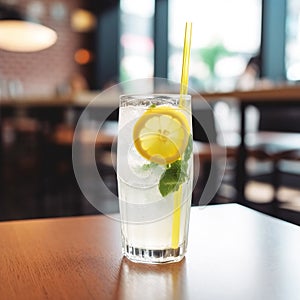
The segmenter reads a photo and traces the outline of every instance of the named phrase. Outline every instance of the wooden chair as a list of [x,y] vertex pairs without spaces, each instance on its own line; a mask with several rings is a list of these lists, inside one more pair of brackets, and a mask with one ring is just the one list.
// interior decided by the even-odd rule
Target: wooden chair
[[279,165],[280,161],[287,159],[288,160],[298,160],[300,151],[300,111],[296,108],[292,107],[283,111],[278,106],[272,109],[263,107],[259,109],[260,115],[259,124],[257,133],[248,135],[248,141],[247,145],[248,157],[252,157],[260,161],[268,161],[272,163],[273,167],[271,173],[271,181],[274,191],[273,203],[278,203],[277,192],[280,185],[280,170]]

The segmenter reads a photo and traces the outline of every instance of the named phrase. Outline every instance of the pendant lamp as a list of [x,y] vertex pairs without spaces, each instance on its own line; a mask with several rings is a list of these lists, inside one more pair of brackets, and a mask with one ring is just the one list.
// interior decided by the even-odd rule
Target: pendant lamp
[[56,43],[57,37],[57,33],[52,29],[43,25],[27,21],[25,17],[21,15],[18,11],[11,7],[3,5],[0,5],[0,49],[8,51],[21,52],[33,52],[42,50],[47,48],[51,46]]

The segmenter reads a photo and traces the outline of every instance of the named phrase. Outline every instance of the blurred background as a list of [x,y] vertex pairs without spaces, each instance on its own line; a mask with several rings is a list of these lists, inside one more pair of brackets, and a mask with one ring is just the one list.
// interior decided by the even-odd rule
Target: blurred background
[[[161,77],[180,82],[181,62],[185,20],[193,21],[193,34],[190,73],[190,87],[201,93],[225,92],[277,87],[282,85],[297,86],[300,76],[300,2],[296,0],[205,0],[201,1],[191,0],[105,0],[101,1],[63,0],[0,0],[0,34],[1,170],[0,220],[63,216],[99,213],[86,200],[79,189],[72,170],[71,151],[74,129],[85,104],[101,91],[119,82],[141,78]],[[249,159],[249,170],[268,175],[257,176],[249,188],[249,199],[270,213],[299,223],[298,211],[300,206],[300,187],[298,182],[300,170],[297,160],[281,162],[283,191],[283,209],[274,211],[274,207],[268,206],[272,201],[274,192],[270,179],[273,171],[273,162],[258,163]],[[27,20],[44,25],[54,30],[58,39],[47,48],[35,51],[6,48],[5,39],[9,36],[13,43],[20,39],[1,30],[1,21],[8,18],[7,12],[16,12]],[[239,130],[239,105],[233,100],[212,102],[213,116],[222,126],[222,131],[228,132],[228,139],[235,147],[239,143],[236,135]],[[116,114],[106,126],[104,142],[99,143],[97,154],[99,167],[110,189],[117,195],[115,174],[110,161],[106,155],[111,146],[111,140],[115,133]],[[233,179],[235,157],[230,157],[223,187],[212,203],[234,202],[235,190]],[[258,129],[261,112],[251,106],[247,113],[249,131]],[[117,205],[104,193],[103,197],[112,212],[117,210]],[[200,182],[196,189],[194,198],[199,197],[202,187]],[[87,121],[88,127],[93,129],[93,118]]]
[[47,50],[36,53],[24,54],[1,51],[1,81],[11,81],[10,93],[20,93],[31,96],[52,95],[66,92],[74,76],[82,76],[90,89],[101,89],[111,82],[155,76],[180,81],[181,68],[180,64],[183,40],[184,24],[186,20],[193,20],[193,30],[192,61],[190,73],[192,88],[203,91],[225,91],[234,89],[250,58],[261,55],[261,76],[278,83],[288,80],[293,81],[299,80],[299,18],[300,4],[295,0],[282,0],[271,5],[271,1],[253,0],[246,0],[242,3],[237,0],[223,2],[219,0],[197,2],[192,0],[183,2],[178,0],[161,1],[149,0],[141,1],[127,0],[114,1],[105,0],[97,4],[93,1],[48,1],[2,0],[1,4],[15,9],[26,15],[28,19],[35,20],[54,29],[58,35],[57,43]]

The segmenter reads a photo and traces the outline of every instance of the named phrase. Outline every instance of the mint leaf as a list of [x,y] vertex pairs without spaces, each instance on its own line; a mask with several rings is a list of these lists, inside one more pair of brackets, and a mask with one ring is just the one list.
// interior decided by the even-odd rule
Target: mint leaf
[[151,169],[152,168],[156,167],[158,164],[153,162],[148,163],[150,164],[145,164],[142,166],[142,170],[145,171],[147,171]]
[[186,160],[186,163],[189,159],[193,151],[193,139],[191,134],[189,137],[188,143],[183,156],[185,162]]
[[177,191],[182,183],[184,183],[187,177],[188,161],[190,159],[193,149],[193,140],[191,135],[190,134],[189,140],[187,146],[183,155],[183,160],[178,160],[172,163],[161,176],[159,183],[159,190],[162,196],[164,197],[173,192]]
[[187,175],[182,173],[182,167],[181,160],[178,160],[173,163],[166,170],[162,175],[160,179],[159,186],[159,190],[162,196],[164,197],[173,192],[177,191],[180,185],[184,182],[186,176]]

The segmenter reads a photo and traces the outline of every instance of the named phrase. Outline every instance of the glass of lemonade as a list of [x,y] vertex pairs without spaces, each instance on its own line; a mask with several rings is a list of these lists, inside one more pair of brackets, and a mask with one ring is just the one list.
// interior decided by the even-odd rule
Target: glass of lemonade
[[191,97],[187,95],[163,94],[157,95],[126,95],[120,96],[117,160],[118,188],[121,219],[122,249],[124,255],[129,259],[136,262],[151,263],[162,263],[180,261],[186,253],[193,180],[193,148],[191,105]]

